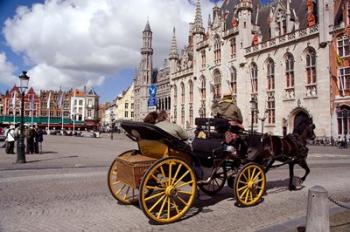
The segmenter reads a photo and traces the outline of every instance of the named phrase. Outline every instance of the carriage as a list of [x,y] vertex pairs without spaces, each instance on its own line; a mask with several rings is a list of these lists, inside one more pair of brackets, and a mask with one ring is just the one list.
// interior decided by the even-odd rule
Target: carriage
[[[138,149],[129,150],[119,155],[112,163],[108,175],[108,185],[111,193],[121,204],[134,204],[138,202],[145,215],[152,221],[159,224],[171,223],[183,217],[196,199],[198,186],[205,194],[214,195],[220,191],[226,183],[234,189],[233,193],[238,205],[245,206],[251,206],[260,202],[266,189],[265,162],[256,163],[253,155],[258,151],[262,134],[249,133],[231,126],[224,119],[198,118],[194,121],[197,126],[194,139],[191,146],[153,125],[140,122],[122,122],[121,126],[125,131],[127,136],[138,144]],[[225,131],[231,131],[239,134],[239,138],[232,143],[224,143]]]

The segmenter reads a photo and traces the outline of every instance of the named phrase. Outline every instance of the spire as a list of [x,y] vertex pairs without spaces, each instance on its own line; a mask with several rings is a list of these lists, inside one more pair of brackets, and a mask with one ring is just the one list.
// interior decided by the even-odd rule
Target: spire
[[198,33],[202,33],[203,35],[204,31],[202,19],[201,11],[200,0],[197,0],[196,5],[194,25],[194,34]]
[[173,35],[171,44],[171,48],[169,56],[169,59],[176,59],[178,58],[177,49],[176,36],[175,31],[175,27],[173,27]]
[[208,28],[212,27],[211,26],[211,15],[209,13],[208,20]]
[[147,18],[147,22],[145,26],[144,32],[148,31],[151,32],[151,29],[149,24],[149,20]]

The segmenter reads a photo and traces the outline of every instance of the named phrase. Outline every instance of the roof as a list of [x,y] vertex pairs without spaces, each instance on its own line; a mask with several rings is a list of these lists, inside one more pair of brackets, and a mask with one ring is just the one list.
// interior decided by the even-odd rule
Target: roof
[[97,94],[93,88],[91,88],[88,93],[89,96],[97,96]]
[[73,89],[73,97],[85,97],[85,95],[84,91],[80,91],[79,89],[75,89],[74,91]]
[[[252,0],[253,8],[252,16],[251,20],[254,25],[256,21],[256,17],[258,17],[257,24],[260,28],[262,36],[262,41],[269,40],[271,37],[270,32],[269,19],[270,15],[270,11],[275,9],[280,2],[285,8],[287,0],[278,0],[272,1],[268,4],[264,5],[260,3],[260,0]],[[291,19],[295,21],[294,11],[296,16],[299,21],[299,29],[305,29],[307,26],[307,11],[306,0],[290,0],[290,11]],[[241,0],[225,0],[221,8],[221,13],[228,12],[226,20],[227,29],[231,29],[233,27],[231,22],[233,17],[237,17],[237,6]]]

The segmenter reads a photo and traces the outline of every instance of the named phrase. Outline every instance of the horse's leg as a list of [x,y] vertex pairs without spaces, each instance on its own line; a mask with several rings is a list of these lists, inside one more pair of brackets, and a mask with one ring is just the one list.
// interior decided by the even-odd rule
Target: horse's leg
[[296,186],[293,183],[294,171],[294,167],[295,163],[294,162],[290,162],[289,165],[289,172],[290,176],[289,183],[289,190],[291,191],[296,190]]
[[310,172],[310,170],[307,164],[306,159],[303,159],[299,162],[299,166],[303,168],[305,170],[305,174],[304,175],[301,179],[303,181],[303,183]]

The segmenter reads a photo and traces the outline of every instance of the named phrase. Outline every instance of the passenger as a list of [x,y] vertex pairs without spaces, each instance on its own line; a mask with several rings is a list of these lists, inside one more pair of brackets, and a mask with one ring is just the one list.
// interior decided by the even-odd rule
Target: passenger
[[143,122],[147,123],[154,124],[157,122],[158,115],[159,114],[155,111],[148,113],[144,119]]
[[181,127],[176,124],[170,122],[167,112],[163,110],[159,112],[158,117],[158,121],[155,125],[168,133],[181,140],[187,140],[189,137],[186,131]]

